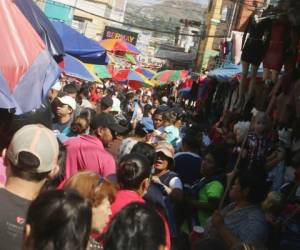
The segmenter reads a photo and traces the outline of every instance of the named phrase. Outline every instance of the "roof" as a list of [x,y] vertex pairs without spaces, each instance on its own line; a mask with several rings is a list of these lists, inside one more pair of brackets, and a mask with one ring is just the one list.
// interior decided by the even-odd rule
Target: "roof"
[[196,58],[196,54],[194,53],[189,53],[177,51],[172,50],[168,50],[160,48],[155,52],[155,57],[158,58],[162,59],[166,59],[177,62],[193,62]]

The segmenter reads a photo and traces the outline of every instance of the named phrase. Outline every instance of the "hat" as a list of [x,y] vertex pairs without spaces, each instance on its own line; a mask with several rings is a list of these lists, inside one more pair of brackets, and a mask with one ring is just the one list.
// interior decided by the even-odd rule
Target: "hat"
[[112,107],[113,103],[113,101],[111,97],[110,96],[106,96],[102,98],[101,101],[101,105],[108,107]]
[[70,96],[66,96],[68,95],[62,97],[58,97],[59,101],[63,104],[67,105],[73,109],[74,111],[76,108],[76,102],[74,98]]
[[161,152],[166,156],[172,159],[174,158],[174,149],[172,145],[170,143],[163,141],[164,142],[159,142],[156,147],[156,153]]
[[101,127],[106,128],[108,128],[113,131],[122,134],[120,133],[124,133],[127,129],[127,127],[120,126],[112,115],[108,113],[103,112],[101,113],[96,115],[91,122],[91,127],[92,129],[96,129]]
[[16,132],[8,148],[7,153],[8,158],[14,166],[22,168],[22,153],[26,152],[31,154],[36,157],[39,161],[38,165],[33,167],[37,173],[43,173],[51,171],[57,164],[57,162],[59,151],[59,146],[55,135],[52,131],[40,124],[34,125],[26,125]]
[[114,97],[113,99],[113,103],[111,111],[113,112],[117,112],[120,113],[121,111],[121,106],[120,108],[121,103],[119,99]]
[[161,99],[162,102],[167,103],[168,103],[168,98],[165,96],[164,95]]
[[146,133],[149,133],[154,131],[155,130],[154,126],[153,121],[151,118],[147,119],[143,118],[141,122],[140,122],[143,127],[142,126],[142,130]]

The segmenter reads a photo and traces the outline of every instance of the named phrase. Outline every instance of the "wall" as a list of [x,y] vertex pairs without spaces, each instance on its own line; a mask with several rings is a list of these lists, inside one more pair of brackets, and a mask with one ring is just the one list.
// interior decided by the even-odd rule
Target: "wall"
[[221,21],[221,12],[223,1],[224,0],[210,0],[208,10],[205,21],[206,28],[205,31],[205,36],[201,43],[197,61],[197,71],[201,71],[202,68],[206,68],[210,57],[213,56],[219,52],[214,48],[214,44],[215,38],[217,34],[217,28]]

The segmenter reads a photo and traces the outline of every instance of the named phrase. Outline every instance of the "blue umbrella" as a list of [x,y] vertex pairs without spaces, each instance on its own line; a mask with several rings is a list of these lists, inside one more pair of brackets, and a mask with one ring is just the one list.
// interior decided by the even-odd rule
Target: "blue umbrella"
[[95,41],[86,37],[69,26],[62,22],[56,21],[52,21],[53,26],[59,35],[63,43],[64,47],[66,53],[75,57],[81,60],[82,62],[92,64],[106,64],[106,51]]
[[69,55],[65,55],[64,58],[64,70],[67,75],[84,80],[89,81],[95,81],[97,80],[86,67],[83,63],[76,58]]
[[48,49],[51,55],[55,56],[64,55],[64,49],[63,44],[59,36],[54,28],[52,24],[37,5],[31,0],[14,0],[14,2],[22,13],[30,23],[37,33],[44,42]]

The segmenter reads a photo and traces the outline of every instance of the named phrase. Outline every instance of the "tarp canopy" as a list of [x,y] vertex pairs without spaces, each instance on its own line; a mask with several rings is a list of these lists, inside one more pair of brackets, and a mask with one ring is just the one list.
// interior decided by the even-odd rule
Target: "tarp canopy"
[[185,62],[190,63],[196,60],[196,54],[194,53],[189,53],[178,51],[167,50],[165,49],[159,48],[155,53],[155,57],[158,58],[162,59],[166,59],[177,62]]
[[64,48],[61,40],[58,34],[49,20],[37,5],[31,0],[14,0],[14,2],[22,13],[27,19],[40,37],[44,42],[48,49],[51,55],[55,56],[59,56],[64,54]]
[[[240,65],[236,65],[231,63],[225,65],[221,68],[218,68],[213,70],[208,73],[208,76],[213,77],[215,77],[218,81],[223,82],[229,81],[232,78],[242,73],[242,66]],[[263,72],[263,68],[259,68],[257,73],[257,77],[258,77],[262,76]],[[249,69],[249,74],[251,71],[251,69]]]
[[93,40],[88,38],[75,30],[66,24],[62,22],[58,21],[52,21],[54,27],[58,33],[63,43],[65,52],[79,59],[84,63],[97,64],[106,64],[106,53],[105,49],[100,46],[97,42]]

